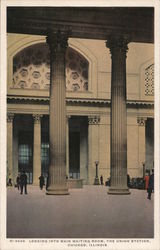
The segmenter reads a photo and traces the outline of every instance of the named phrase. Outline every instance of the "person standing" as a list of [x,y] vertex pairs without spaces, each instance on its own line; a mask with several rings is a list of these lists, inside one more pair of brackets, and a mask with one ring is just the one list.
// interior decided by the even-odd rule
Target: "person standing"
[[147,190],[148,189],[149,181],[149,175],[150,177],[149,171],[146,171],[145,178],[144,176],[145,184],[145,189]]
[[146,197],[150,200],[151,200],[151,196],[152,192],[154,189],[154,171],[152,168],[152,173],[149,178],[149,182],[147,191],[148,193],[148,197]]
[[12,186],[12,182],[11,175],[9,172],[8,185],[8,186]]
[[25,172],[24,170],[20,176],[20,183],[21,193],[19,194],[23,194],[23,187],[26,195],[27,193],[27,174],[26,176]]
[[128,173],[127,176],[127,187],[130,187],[130,177]]
[[48,174],[46,182],[46,190],[48,190],[49,182],[49,174]]
[[100,179],[101,185],[105,184],[103,182],[103,176],[101,174]]
[[44,183],[44,178],[42,174],[41,175],[39,178],[39,184],[41,191],[43,189]]

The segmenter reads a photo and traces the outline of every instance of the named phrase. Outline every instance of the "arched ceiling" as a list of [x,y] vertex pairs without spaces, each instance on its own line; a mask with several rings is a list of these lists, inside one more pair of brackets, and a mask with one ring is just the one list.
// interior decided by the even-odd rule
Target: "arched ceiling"
[[[13,59],[13,80],[11,88],[19,89],[49,89],[50,83],[50,61],[49,50],[48,46],[44,43],[40,43],[27,47],[15,55]],[[66,53],[66,89],[69,91],[88,91],[88,71],[89,63],[82,55],[72,48],[68,47]]]
[[107,40],[108,36],[113,35],[124,35],[128,36],[131,42],[136,42],[153,43],[154,39],[154,7],[7,7],[7,32],[12,33],[32,34],[39,35],[47,35],[47,30],[50,29],[53,31],[62,30],[71,30],[70,37],[79,38],[98,39]]

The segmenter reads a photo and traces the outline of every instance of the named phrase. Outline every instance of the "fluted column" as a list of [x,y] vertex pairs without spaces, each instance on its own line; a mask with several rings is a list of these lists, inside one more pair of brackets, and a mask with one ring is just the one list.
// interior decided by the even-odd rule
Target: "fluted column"
[[71,116],[67,115],[66,118],[66,177],[67,175],[69,179],[69,120]]
[[96,175],[96,167],[95,162],[98,161],[99,161],[98,140],[99,142],[98,133],[99,127],[98,125],[100,121],[100,117],[99,116],[95,116],[93,115],[88,117],[88,152],[89,156],[88,161],[88,184],[94,184],[94,180]]
[[66,94],[65,71],[65,55],[67,46],[67,42],[68,38],[66,33],[58,31],[57,33],[50,33],[47,37],[47,42],[49,46],[50,52],[50,70],[51,68],[50,77],[50,95],[49,118],[49,132],[50,154],[49,177],[49,184],[47,194],[51,194],[55,195],[60,194],[68,194],[68,190],[66,180]]
[[7,113],[7,181],[10,177],[12,180],[12,184],[13,182],[13,124],[14,114],[12,113]]
[[128,48],[128,41],[122,37],[110,37],[106,43],[106,46],[110,49],[112,61],[112,66],[111,89],[111,185],[109,189],[109,194],[128,194],[130,193],[127,187],[127,123],[126,100],[126,55]]
[[143,177],[145,173],[144,172],[143,164],[145,164],[145,146],[146,148],[145,141],[145,126],[147,118],[142,117],[138,117],[137,119],[138,127],[138,149],[139,147],[138,154],[139,154],[138,157],[138,166],[141,167],[140,173],[139,174],[138,172],[139,176]]
[[41,174],[41,119],[42,115],[36,114],[33,115],[34,123],[34,131],[33,148],[33,185],[38,185],[39,183],[39,177]]

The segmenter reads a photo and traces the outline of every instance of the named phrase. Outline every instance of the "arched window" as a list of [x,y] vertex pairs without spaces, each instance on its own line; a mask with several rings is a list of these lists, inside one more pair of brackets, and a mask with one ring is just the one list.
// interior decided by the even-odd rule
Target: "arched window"
[[[35,44],[24,49],[15,55],[13,59],[13,81],[12,88],[29,89],[49,89],[50,83],[50,55],[48,47],[45,43]],[[67,91],[88,91],[88,74],[89,64],[87,60],[79,53],[68,46],[66,54],[66,87]]]

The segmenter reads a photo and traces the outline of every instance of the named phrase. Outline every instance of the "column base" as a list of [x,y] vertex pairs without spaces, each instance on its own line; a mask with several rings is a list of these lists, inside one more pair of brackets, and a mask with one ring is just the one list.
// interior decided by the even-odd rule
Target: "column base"
[[39,183],[34,182],[33,181],[32,186],[39,186]]
[[94,181],[94,185],[100,185],[99,180],[100,179],[95,177]]
[[114,187],[110,187],[107,193],[109,194],[116,195],[129,195],[130,193],[129,189],[127,188],[119,188],[115,187],[114,189]]
[[68,188],[63,186],[64,187],[59,187],[61,186],[57,187],[49,187],[47,191],[46,192],[47,195],[68,195],[69,193]]

